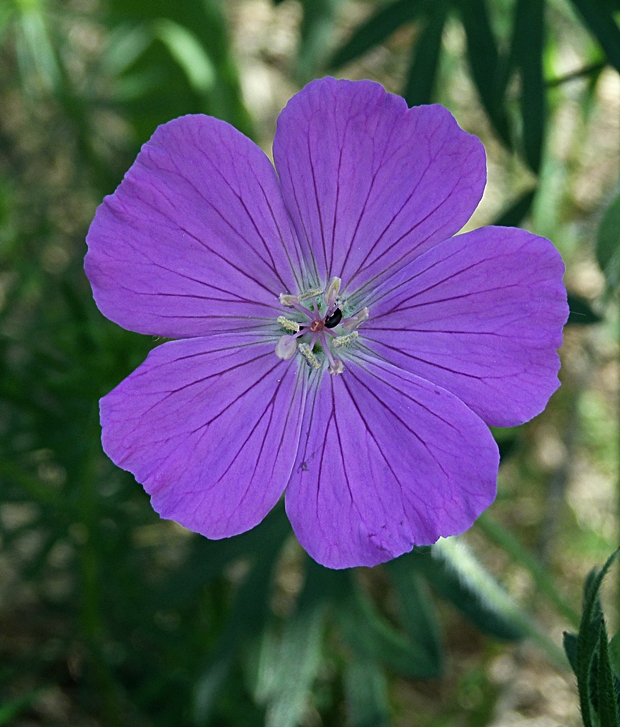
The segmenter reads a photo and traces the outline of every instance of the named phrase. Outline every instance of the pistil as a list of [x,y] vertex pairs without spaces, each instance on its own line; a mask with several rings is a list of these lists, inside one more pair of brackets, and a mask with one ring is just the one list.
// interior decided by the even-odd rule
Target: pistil
[[368,316],[368,309],[364,308],[350,316],[345,315],[347,303],[340,295],[342,283],[341,278],[333,277],[326,288],[313,288],[296,295],[285,293],[279,295],[281,305],[292,309],[303,316],[306,320],[299,320],[295,314],[291,317],[282,315],[277,318],[277,323],[288,333],[280,337],[276,345],[275,352],[278,357],[284,360],[291,359],[297,351],[311,368],[320,369],[322,365],[321,356],[327,361],[329,374],[336,375],[343,373],[345,368],[342,359],[334,353],[355,344],[360,334],[355,330]]

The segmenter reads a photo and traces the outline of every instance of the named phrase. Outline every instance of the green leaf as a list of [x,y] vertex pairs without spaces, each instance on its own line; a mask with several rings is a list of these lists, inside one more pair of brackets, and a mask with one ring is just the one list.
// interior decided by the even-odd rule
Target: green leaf
[[563,653],[547,635],[536,624],[530,615],[521,608],[476,559],[464,543],[455,537],[440,540],[432,547],[432,551],[417,549],[407,557],[417,558],[422,571],[439,595],[449,601],[483,632],[507,640],[517,640],[526,636],[536,642],[556,665],[565,668],[565,658]]
[[443,0],[435,0],[426,25],[412,49],[412,58],[405,85],[402,95],[403,95],[409,106],[431,103],[433,96],[442,45],[443,29],[447,18],[448,4]]
[[611,665],[608,644],[608,636],[604,619],[601,622],[598,657],[598,671],[597,688],[598,696],[598,711],[601,727],[619,727],[618,705],[615,680]]
[[593,34],[597,38],[605,53],[608,61],[620,73],[620,30],[613,17],[613,12],[610,7],[597,0],[572,0],[573,4]]
[[564,632],[563,637],[563,646],[573,672],[577,673],[577,656],[578,634],[571,632]]
[[537,188],[532,189],[522,195],[491,224],[497,226],[518,227],[529,212],[537,192]]
[[601,570],[592,570],[586,580],[584,588],[584,600],[577,645],[577,668],[576,672],[582,719],[585,727],[593,727],[594,724],[591,711],[593,699],[592,695],[591,672],[597,650],[600,649],[600,634],[602,623],[602,610],[599,597],[599,591],[603,580],[619,551],[617,549],[609,558]]
[[352,727],[389,727],[390,722],[386,680],[383,672],[379,665],[374,660],[353,657],[347,665],[345,673],[345,697],[349,721]]
[[[535,581],[538,592],[546,597],[563,616],[577,628],[581,620],[578,614],[559,592],[554,579],[550,576],[548,571],[535,556],[530,553],[508,529],[504,527],[498,522],[486,510],[476,521],[476,526],[480,528],[488,538],[497,544],[521,566],[529,572]],[[502,430],[492,429],[494,436]],[[514,430],[503,430],[509,432]]]
[[439,676],[438,665],[429,659],[425,649],[416,643],[412,643],[381,616],[359,587],[352,580],[353,576],[349,576],[346,589],[342,592],[336,614],[342,629],[343,636],[358,657],[382,663],[400,674],[414,678],[435,678]]
[[342,0],[302,0],[303,10],[303,18],[301,28],[301,40],[298,53],[296,74],[299,82],[304,83],[310,80],[316,73],[325,60],[327,50],[330,43],[334,28],[336,10]]
[[540,170],[546,123],[546,91],[543,72],[544,30],[544,0],[517,0],[514,25],[513,48],[514,60],[520,69],[521,79],[520,105],[523,128],[523,152],[528,165],[536,174]]
[[443,598],[449,601],[469,620],[482,631],[500,639],[509,640],[518,640],[524,637],[524,632],[510,617],[506,617],[506,603],[509,597],[473,557],[463,544],[450,543],[446,545],[449,541],[440,541],[439,546],[433,546],[432,551],[416,549],[410,556],[416,563],[437,593]]
[[194,34],[187,28],[169,19],[161,18],[154,22],[152,27],[154,36],[164,43],[173,57],[184,71],[191,86],[199,93],[205,93],[211,90],[215,83],[215,70],[207,53]]
[[267,702],[266,727],[294,727],[300,722],[306,707],[311,688],[319,668],[326,610],[333,582],[339,575],[319,565],[307,558],[306,582],[294,613],[286,622],[278,639],[266,639],[259,664],[257,695],[258,701]]
[[620,287],[620,195],[618,195],[607,208],[602,218],[597,232],[596,247],[596,253],[597,261],[604,274],[609,288],[616,290]]
[[497,45],[493,34],[485,0],[453,0],[458,7],[465,31],[467,40],[467,53],[473,79],[484,107],[493,125],[499,136],[506,145],[511,146],[508,123],[503,104],[503,98],[500,94],[498,55]]
[[601,322],[603,318],[593,310],[589,301],[584,297],[574,293],[568,293],[569,317],[566,324],[577,325],[589,325]]
[[613,670],[616,675],[620,675],[620,628],[612,638],[609,644],[609,650],[610,658]]
[[406,633],[411,643],[419,645],[424,651],[429,664],[434,664],[437,672],[441,673],[443,666],[443,657],[440,628],[436,616],[436,609],[425,588],[426,584],[410,559],[400,557],[384,565],[388,573],[396,595],[398,599],[400,619]]
[[239,588],[229,617],[213,655],[195,686],[194,712],[195,720],[199,725],[206,722],[213,708],[215,700],[229,673],[242,639],[256,635],[264,628],[270,613],[269,604],[269,597],[271,589],[271,574],[282,543],[281,538],[275,537],[264,542],[262,551],[258,554],[254,553],[254,565]]
[[381,8],[365,22],[357,28],[349,40],[339,49],[335,53],[328,64],[328,69],[335,70],[364,54],[383,41],[400,27],[415,20],[428,6],[429,0],[399,0],[389,5]]
[[36,93],[43,91],[47,93],[58,90],[61,80],[61,73],[55,51],[46,21],[46,16],[35,6],[24,8],[17,23],[18,31],[16,38],[16,49],[21,72],[27,88]]

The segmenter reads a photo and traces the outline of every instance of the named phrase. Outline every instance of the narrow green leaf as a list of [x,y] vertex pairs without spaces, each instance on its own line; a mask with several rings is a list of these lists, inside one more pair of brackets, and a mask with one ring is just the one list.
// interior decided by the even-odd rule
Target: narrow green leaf
[[498,638],[514,640],[527,636],[539,645],[556,665],[561,668],[566,666],[565,656],[552,640],[536,624],[532,617],[518,605],[477,560],[463,542],[459,538],[453,537],[439,540],[432,548],[433,559],[427,554],[414,552],[414,556],[422,556],[420,564],[426,577],[439,595],[448,600],[482,631]]
[[608,646],[608,638],[606,626],[603,619],[601,623],[598,656],[598,678],[597,682],[598,690],[598,711],[601,727],[619,727],[618,705],[614,675],[612,670]]
[[324,63],[334,29],[336,9],[342,0],[302,0],[303,10],[303,18],[301,28],[301,40],[298,52],[296,75],[299,82],[303,84],[315,76],[320,66]]
[[572,0],[573,4],[593,34],[599,42],[605,53],[608,61],[620,73],[620,30],[614,19],[612,9],[598,0]]
[[536,557],[526,550],[516,537],[506,528],[489,515],[488,511],[480,516],[476,522],[476,526],[480,528],[488,538],[497,544],[519,564],[527,570],[533,578],[539,593],[545,596],[570,623],[578,628],[580,621],[579,615],[559,592],[554,580]]
[[540,169],[546,123],[546,92],[543,74],[544,27],[544,0],[517,0],[515,18],[513,44],[515,59],[521,74],[520,108],[523,127],[523,152],[528,165],[537,174]]
[[377,662],[367,659],[354,658],[347,665],[345,673],[345,696],[349,721],[352,727],[388,727],[390,723],[386,680],[382,670]]
[[40,9],[33,5],[24,9],[19,18],[16,45],[18,60],[27,88],[36,92],[44,91],[48,93],[59,89],[61,78],[61,73],[56,54],[46,22],[46,17]]
[[425,588],[426,584],[410,559],[404,558],[398,558],[389,562],[385,566],[398,599],[401,622],[411,643],[418,644],[425,652],[429,663],[435,664],[438,674],[442,671],[443,652],[442,652],[440,628],[436,616],[436,610]]
[[609,645],[609,649],[610,659],[614,673],[620,676],[620,628],[610,641]]
[[473,79],[484,107],[497,133],[504,143],[510,147],[510,138],[508,122],[503,105],[503,97],[498,93],[500,89],[497,45],[493,34],[485,0],[453,0],[458,8],[466,34],[467,42],[467,53]]
[[584,297],[574,293],[568,293],[569,317],[566,324],[577,325],[589,325],[601,322],[603,318],[593,310],[589,301]]
[[599,596],[599,591],[603,580],[618,553],[617,549],[608,559],[600,572],[595,569],[587,576],[584,588],[584,600],[577,647],[577,668],[576,672],[582,719],[585,727],[593,727],[591,682],[590,678],[592,666],[597,649],[600,648],[600,633],[602,621],[602,611]]
[[447,18],[448,6],[446,0],[436,0],[429,13],[428,21],[412,49],[412,57],[404,89],[402,94],[410,107],[430,103],[433,97],[442,45],[443,30]]
[[166,18],[160,18],[153,23],[152,27],[154,36],[160,39],[166,46],[172,56],[183,70],[191,86],[199,93],[206,93],[213,88],[215,81],[215,70],[211,61],[204,48],[193,33],[187,28]]
[[277,538],[267,541],[257,558],[255,553],[254,565],[239,588],[228,620],[215,651],[203,673],[196,683],[194,702],[194,721],[199,725],[206,723],[218,694],[227,677],[242,639],[256,635],[263,629],[269,616],[269,596],[271,588],[271,576],[273,567],[281,546],[281,540]]
[[259,665],[257,696],[259,700],[267,703],[266,727],[294,727],[300,722],[306,707],[311,688],[319,668],[326,610],[332,584],[338,575],[308,559],[305,584],[294,612],[285,624],[279,639],[266,642],[267,649],[263,651]]
[[380,662],[399,673],[412,678],[434,678],[439,676],[437,665],[429,660],[425,650],[417,644],[413,644],[382,617],[357,585],[351,580],[346,591],[342,593],[336,614],[339,620],[344,638],[359,658]]
[[529,212],[537,192],[537,188],[532,189],[522,195],[491,224],[497,226],[518,227]]
[[577,673],[577,656],[578,634],[571,632],[564,632],[563,637],[563,646],[573,672]]
[[335,52],[328,64],[329,70],[335,70],[364,54],[377,45],[402,26],[415,20],[427,8],[429,0],[396,0],[398,1],[381,8],[357,28],[349,40]]
[[[481,630],[497,638],[508,640],[519,640],[525,635],[521,628],[504,615],[496,603],[498,586],[462,544],[444,546],[444,541],[440,541],[439,547],[435,546],[430,550],[422,551],[418,549],[409,556],[416,560],[418,566],[439,596],[449,601],[469,620]],[[508,599],[507,594],[502,591],[501,599]]]
[[620,195],[618,195],[607,208],[602,218],[597,232],[596,247],[596,253],[597,261],[606,278],[607,283],[610,289],[618,289],[620,285]]
[[109,34],[101,58],[101,70],[113,76],[119,76],[131,67],[148,47],[152,41],[152,35],[145,23],[137,26],[126,24],[122,24],[113,29]]

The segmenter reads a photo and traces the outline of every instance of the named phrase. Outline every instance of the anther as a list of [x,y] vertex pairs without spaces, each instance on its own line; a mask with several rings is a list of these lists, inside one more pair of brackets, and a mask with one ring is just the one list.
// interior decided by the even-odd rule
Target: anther
[[365,307],[353,316],[342,321],[342,327],[348,330],[352,330],[356,328],[364,321],[369,318],[369,311],[367,307]]
[[299,351],[306,360],[309,365],[314,368],[317,369],[321,367],[321,365],[318,359],[312,351],[310,347],[307,343],[300,343],[298,349]]
[[308,299],[315,298],[319,296],[323,293],[323,288],[314,288],[316,289],[311,289],[304,292],[298,296],[296,296],[297,300],[296,302],[300,302]]
[[293,336],[285,335],[280,338],[276,344],[275,351],[277,357],[283,360],[287,360],[293,357],[297,349],[297,339]]
[[359,335],[357,331],[352,331],[351,333],[341,336],[334,338],[332,344],[334,348],[339,348],[350,345]]
[[324,298],[326,304],[329,310],[336,302],[339,296],[339,293],[342,281],[339,277],[333,277],[325,293]]
[[292,307],[297,304],[298,304],[300,300],[299,296],[288,294],[281,293],[279,296],[279,300],[281,304],[288,307]]
[[297,333],[300,329],[300,325],[295,321],[288,319],[283,316],[278,316],[277,321],[281,327],[293,333]]

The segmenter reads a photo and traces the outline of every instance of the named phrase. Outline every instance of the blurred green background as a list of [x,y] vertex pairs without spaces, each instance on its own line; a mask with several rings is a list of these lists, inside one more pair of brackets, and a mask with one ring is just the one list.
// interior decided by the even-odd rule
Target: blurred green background
[[[594,564],[602,563],[618,542],[618,283],[620,272],[620,75],[619,0],[0,0],[0,725],[70,727],[237,725],[387,727],[580,725],[575,682],[561,649],[562,631],[577,626],[583,580]],[[563,349],[562,387],[541,416],[522,428],[495,432],[503,455],[497,502],[468,533],[371,570],[331,572],[312,563],[296,543],[281,508],[251,533],[212,543],[154,515],[140,485],[110,463],[101,451],[97,401],[140,363],[157,341],[124,331],[98,314],[82,269],[86,232],[97,205],[117,184],[157,125],[184,113],[204,112],[228,120],[269,152],[277,114],[303,82],[328,73],[347,78],[372,78],[413,104],[441,102],[487,147],[489,184],[470,227],[495,222],[526,227],[553,240],[565,258],[571,311]],[[607,580],[604,598],[613,625],[618,577]]]

